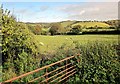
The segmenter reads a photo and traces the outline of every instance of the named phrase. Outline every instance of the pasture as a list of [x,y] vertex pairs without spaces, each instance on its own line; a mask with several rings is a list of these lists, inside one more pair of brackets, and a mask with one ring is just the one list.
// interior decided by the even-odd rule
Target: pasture
[[75,24],[73,24],[73,26],[77,25],[81,25],[82,27],[86,26],[87,27],[96,27],[94,26],[100,27],[104,27],[102,28],[106,27],[107,28],[111,26],[105,23],[99,22],[79,22]]
[[57,49],[59,47],[64,44],[68,46],[72,46],[73,42],[73,41],[77,41],[81,44],[86,44],[87,42],[96,41],[110,42],[114,42],[118,43],[118,35],[70,35],[58,36],[60,35],[54,36],[50,36],[36,35],[35,38],[39,44],[40,46],[40,50],[43,54],[45,51],[49,52],[47,51],[52,51]]

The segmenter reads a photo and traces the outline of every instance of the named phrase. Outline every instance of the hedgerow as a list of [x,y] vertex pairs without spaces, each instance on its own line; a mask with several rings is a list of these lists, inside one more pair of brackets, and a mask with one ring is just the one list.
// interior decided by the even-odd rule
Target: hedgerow
[[[18,23],[16,19],[12,14],[11,16],[10,11],[6,10],[4,11],[2,7],[1,6],[0,10],[2,14],[1,13],[2,17],[2,22],[1,20],[2,27],[2,68],[3,76],[2,74],[3,80],[3,81],[19,75],[32,70],[38,67],[39,67],[39,61],[38,57],[39,51],[38,45],[35,41],[34,36],[28,29],[28,26],[26,24],[19,22]],[[27,78],[26,79],[27,81]]]
[[96,83],[101,83],[99,84],[104,83],[111,84],[115,83],[113,84],[119,84],[120,80],[120,67],[119,54],[118,56],[117,51],[115,47],[114,47],[116,44],[108,42],[101,42],[95,41],[97,42],[92,42],[92,43],[90,42],[84,45],[81,45],[77,43],[76,42],[77,48],[81,50],[81,56],[77,58],[78,60],[79,58],[80,62],[76,64],[78,68],[77,67],[77,72],[75,76],[76,77],[71,78],[69,81],[70,84],[83,83],[91,84]]

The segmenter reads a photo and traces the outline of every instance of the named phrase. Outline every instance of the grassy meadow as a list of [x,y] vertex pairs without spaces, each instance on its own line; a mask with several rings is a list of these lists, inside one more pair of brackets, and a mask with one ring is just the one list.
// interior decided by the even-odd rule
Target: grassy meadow
[[62,45],[65,44],[69,46],[72,45],[73,41],[77,41],[81,44],[86,44],[88,42],[97,41],[110,42],[114,42],[118,43],[118,35],[67,35],[59,36],[61,35],[54,36],[50,36],[36,35],[35,38],[38,42],[38,43],[40,46],[40,50],[42,53],[46,51],[51,51],[55,50]]
[[87,27],[95,27],[96,26],[105,28],[103,27],[109,27],[111,26],[105,23],[99,22],[79,22],[75,24],[73,24],[73,26],[77,25],[81,25],[82,27],[86,26]]

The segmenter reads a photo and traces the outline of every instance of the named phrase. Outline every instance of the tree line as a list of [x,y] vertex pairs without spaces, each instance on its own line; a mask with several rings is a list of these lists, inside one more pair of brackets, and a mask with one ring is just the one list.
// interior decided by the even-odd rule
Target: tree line
[[89,27],[78,25],[69,25],[66,27],[62,27],[64,26],[60,23],[53,23],[49,25],[48,28],[44,28],[41,24],[37,24],[33,26],[34,25],[29,25],[28,23],[28,27],[31,31],[33,33],[36,35],[53,35],[51,36],[56,35],[74,35],[89,34],[119,34],[119,29],[120,27],[118,26],[114,26],[106,27],[102,28],[104,27],[100,27],[96,25],[93,27]]

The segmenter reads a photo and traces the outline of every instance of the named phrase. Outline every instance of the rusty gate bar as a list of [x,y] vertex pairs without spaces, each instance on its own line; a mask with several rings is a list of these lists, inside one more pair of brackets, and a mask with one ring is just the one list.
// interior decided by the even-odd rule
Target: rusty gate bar
[[[52,71],[47,73],[47,75],[48,75],[56,71],[65,67],[65,66],[62,66]],[[46,74],[43,75],[30,81],[28,82],[33,82],[41,78],[46,76]],[[73,64],[71,63],[70,63],[66,65],[67,66]]]
[[74,68],[73,70],[71,70],[70,72],[66,72],[68,73],[61,75],[63,76],[58,77],[52,81],[50,82],[52,82],[65,76],[75,70]]
[[58,81],[58,83],[62,81],[76,73],[76,71],[70,74],[64,78]]
[[[68,59],[69,60],[73,58],[75,58],[75,56],[70,56],[68,57],[56,62],[45,66],[32,71],[21,75],[17,77],[12,78],[3,82],[2,84],[7,83],[8,83],[8,82],[12,84],[13,81],[14,83],[14,81],[27,76],[31,74],[33,74],[37,72],[45,69],[45,74],[42,75],[27,82],[30,82],[28,83],[33,82],[43,77],[46,79],[42,80],[43,81],[39,83],[44,83],[48,84],[50,81],[50,83],[55,81],[59,79],[61,79],[57,82],[60,82],[67,79],[67,78],[76,73],[76,69],[75,66],[72,65],[72,63],[68,63]],[[60,63],[64,62],[65,60],[65,65],[59,67],[52,71],[49,71],[48,73],[48,68],[53,66],[59,63]],[[50,77],[48,77],[48,75],[64,68],[65,68],[64,70]],[[48,81],[53,78],[56,77],[54,80]],[[77,54],[77,56],[80,56],[80,54]],[[62,76],[57,76],[60,75]],[[71,67],[68,67],[69,66]],[[63,77],[65,78],[62,78]]]
[[[46,79],[47,81],[50,80],[50,79],[55,77],[56,76],[61,74],[61,73],[65,72],[70,69],[76,66],[73,66],[69,68],[64,70],[61,72],[50,77],[51,78]],[[42,81],[42,82],[46,82],[44,81],[46,80]]]
[[48,83],[47,78],[48,80],[48,71],[47,73],[48,66],[46,69],[46,74],[45,72],[46,76],[46,83]]

